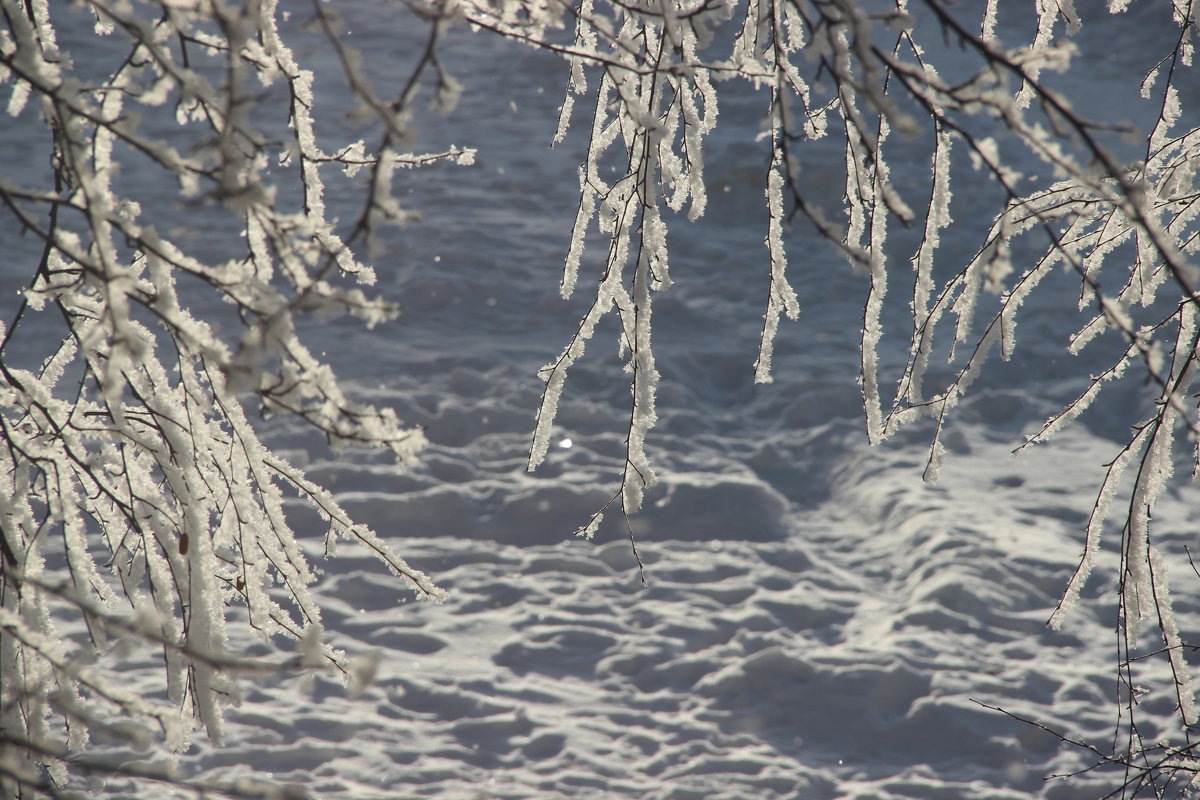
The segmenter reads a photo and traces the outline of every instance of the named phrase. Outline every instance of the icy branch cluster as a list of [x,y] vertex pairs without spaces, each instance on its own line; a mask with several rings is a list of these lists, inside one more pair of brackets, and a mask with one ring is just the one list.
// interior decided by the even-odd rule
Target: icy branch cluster
[[[240,605],[254,630],[303,642],[310,659],[348,669],[344,656],[320,642],[321,613],[308,589],[315,576],[283,512],[284,493],[300,496],[328,525],[328,538],[361,541],[421,597],[438,598],[441,590],[393,552],[376,533],[351,521],[327,492],[264,446],[247,420],[245,405],[297,416],[335,444],[383,445],[405,460],[422,447],[422,433],[403,426],[391,410],[354,402],[344,394],[329,366],[302,342],[295,323],[300,314],[351,315],[371,327],[394,316],[395,306],[369,294],[375,272],[356,255],[381,223],[405,219],[392,189],[397,169],[441,160],[470,163],[469,150],[416,156],[401,152],[415,80],[433,61],[424,58],[405,93],[395,100],[377,98],[336,34],[337,18],[320,4],[309,10],[343,59],[355,100],[383,132],[372,150],[361,141],[327,143],[315,128],[313,77],[283,40],[279,22],[289,14],[273,0],[232,4],[212,2],[50,4],[45,0],[1,0],[0,5],[0,88],[7,96],[5,115],[36,124],[52,147],[52,168],[41,186],[0,175],[0,201],[43,251],[14,318],[0,332],[0,725],[0,795],[63,784],[67,757],[85,747],[90,727],[126,717],[152,721],[169,747],[181,748],[196,721],[219,740],[222,705],[235,695],[228,677],[249,666],[226,651],[227,609]],[[214,209],[230,218],[241,253],[217,263],[188,253],[194,245],[163,229],[161,208],[145,208],[122,188],[122,171],[158,172],[158,184],[178,187],[167,202]],[[135,635],[159,644],[169,700],[147,700],[88,663],[86,653],[111,639]],[[330,170],[365,171],[369,187],[358,221],[347,232],[326,214],[322,182]],[[60,43],[63,21],[94,28],[91,44],[114,56],[104,70]],[[86,619],[89,642],[67,641],[56,632],[53,615],[65,607]],[[196,298],[231,310],[223,328],[193,309]],[[19,367],[14,352],[47,352],[42,363]],[[27,340],[52,322],[57,332],[51,342]]]
[[[529,460],[531,469],[543,460],[568,369],[579,360],[600,318],[615,312],[632,384],[622,487],[609,502],[632,514],[655,479],[645,450],[655,418],[656,363],[652,352],[652,297],[669,285],[667,231],[673,212],[705,213],[704,145],[716,122],[720,82],[747,81],[763,94],[765,313],[754,378],[768,382],[781,314],[793,319],[801,310],[783,233],[786,223],[801,218],[866,277],[860,375],[868,437],[878,443],[915,420],[934,419],[925,478],[935,481],[944,460],[942,433],[949,414],[967,396],[990,355],[1013,356],[1023,304],[1051,273],[1074,275],[1077,295],[1060,304],[1085,320],[1063,350],[1117,346],[1110,365],[1026,443],[1042,442],[1082,413],[1105,388],[1126,376],[1151,383],[1156,395],[1099,489],[1081,561],[1050,623],[1060,625],[1089,574],[1113,499],[1128,496],[1122,535],[1121,614],[1127,640],[1145,620],[1157,627],[1177,681],[1180,715],[1189,725],[1198,719],[1160,557],[1150,537],[1151,508],[1170,478],[1183,431],[1197,438],[1197,289],[1200,242],[1200,129],[1181,98],[1196,82],[1197,2],[1145,3],[1139,12],[1179,31],[1166,51],[1145,54],[1147,69],[1132,127],[1094,120],[1074,107],[1066,90],[1074,63],[1089,57],[1075,42],[1086,22],[1072,1],[956,4],[940,0],[600,0],[482,3],[464,1],[459,8],[471,24],[560,53],[570,66],[570,79],[555,142],[563,140],[581,96],[591,105],[586,155],[579,169],[580,200],[561,283],[563,296],[576,292],[590,230],[606,240],[591,304],[560,356],[543,368],[544,390]],[[841,140],[844,220],[821,213],[825,185],[813,187],[801,171],[798,153],[822,138]],[[958,264],[939,246],[958,209],[969,206],[975,216],[992,197],[991,221],[973,256]],[[928,161],[928,182],[917,188],[893,184],[888,163],[917,151]],[[909,331],[885,331],[889,284],[907,286],[902,303],[912,322]],[[909,342],[895,378],[882,374],[879,352],[885,334]],[[894,243],[901,228],[921,232],[915,250]],[[951,187],[965,178],[976,183],[964,204]],[[573,42],[549,33],[560,19],[574,28]],[[1129,3],[1113,0],[1094,15],[1127,13]],[[998,30],[1031,32],[1027,41],[1004,41]],[[601,522],[599,512],[579,530],[589,536]],[[822,276],[804,277],[804,286],[820,291]],[[1128,156],[1131,139],[1142,149],[1136,160]]]

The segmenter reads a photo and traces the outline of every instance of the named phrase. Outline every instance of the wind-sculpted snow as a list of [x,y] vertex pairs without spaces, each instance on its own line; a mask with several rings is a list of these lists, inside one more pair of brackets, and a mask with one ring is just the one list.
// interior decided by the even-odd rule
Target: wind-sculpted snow
[[[1090,506],[1073,488],[1094,478],[1114,445],[1079,429],[1065,434],[1058,447],[1011,459],[1003,422],[1016,405],[1040,402],[1020,389],[984,394],[967,409],[971,421],[946,434],[952,468],[935,487],[920,481],[921,437],[869,449],[855,421],[839,421],[836,405],[823,407],[832,422],[806,429],[757,420],[679,420],[691,435],[672,438],[673,418],[664,419],[659,448],[663,477],[634,523],[648,578],[644,587],[621,526],[605,526],[594,542],[553,536],[575,514],[588,512],[597,472],[611,468],[622,452],[598,436],[566,430],[573,446],[550,449],[549,477],[532,477],[521,468],[520,422],[505,411],[522,398],[519,374],[497,370],[474,397],[462,395],[463,379],[452,372],[420,382],[428,397],[455,382],[459,397],[408,419],[425,424],[432,446],[420,464],[401,469],[366,451],[308,463],[343,506],[361,514],[450,592],[442,606],[407,603],[404,590],[362,554],[343,544],[317,588],[333,645],[350,653],[378,655],[378,674],[363,694],[351,700],[332,675],[274,678],[245,685],[242,706],[229,712],[227,748],[198,744],[183,762],[189,773],[215,779],[243,774],[296,783],[320,797],[555,798],[1092,798],[1102,784],[1090,777],[1043,781],[1091,765],[1089,755],[987,706],[998,707],[1094,742],[1111,735],[1111,638],[1106,600],[1090,597],[1057,633],[1044,625],[1078,553],[1077,532]],[[299,461],[306,436],[297,428],[268,436]],[[587,425],[589,402],[580,401],[559,416]],[[1098,561],[1098,585],[1112,581],[1116,555]],[[1170,698],[1148,696],[1143,702],[1170,718]],[[418,390],[399,386],[392,399],[401,405]]]

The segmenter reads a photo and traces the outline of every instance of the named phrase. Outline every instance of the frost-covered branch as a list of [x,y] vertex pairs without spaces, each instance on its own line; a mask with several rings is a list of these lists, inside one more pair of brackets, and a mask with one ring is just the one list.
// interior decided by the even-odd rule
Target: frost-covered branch
[[[941,0],[752,0],[742,3],[580,1],[568,8],[554,3],[466,4],[462,13],[472,24],[559,54],[567,61],[570,77],[554,143],[567,142],[577,96],[591,95],[591,113],[579,175],[580,199],[560,285],[565,298],[583,282],[589,231],[596,229],[608,239],[594,279],[594,298],[560,357],[548,365],[528,464],[534,468],[544,457],[568,369],[579,360],[599,320],[611,311],[620,319],[618,345],[628,358],[634,412],[625,422],[627,448],[619,495],[624,513],[635,511],[648,482],[647,442],[653,407],[649,316],[652,292],[669,286],[648,263],[665,264],[671,215],[686,209],[692,219],[704,213],[704,147],[716,121],[719,81],[741,80],[758,90],[763,102],[761,149],[766,176],[763,212],[765,313],[753,370],[755,381],[769,382],[781,317],[800,313],[806,293],[819,298],[824,283],[795,264],[785,225],[802,220],[864,276],[860,377],[869,440],[881,441],[905,426],[933,418],[925,478],[935,481],[945,456],[942,438],[956,408],[992,373],[991,355],[1007,361],[1017,353],[1030,298],[1062,290],[1054,275],[1065,270],[1078,281],[1074,291],[1051,300],[1079,322],[1061,346],[1072,355],[1108,347],[1108,366],[1081,376],[1069,402],[1025,442],[1041,443],[1079,417],[1117,382],[1143,380],[1155,389],[1099,488],[1080,563],[1051,622],[1060,625],[1092,568],[1112,501],[1126,491],[1132,499],[1122,527],[1123,605],[1129,636],[1139,620],[1158,627],[1176,680],[1180,713],[1187,723],[1194,718],[1192,691],[1159,557],[1150,542],[1150,510],[1167,483],[1182,432],[1198,435],[1195,312],[1200,271],[1200,126],[1180,87],[1195,84],[1196,3],[1163,3],[1151,10],[1179,31],[1168,52],[1147,53],[1141,107],[1131,125],[1097,121],[1073,104],[1068,80],[1081,53],[1077,38],[1093,18],[1071,3],[1004,4],[990,0],[973,10]],[[824,213],[828,190],[805,181],[800,154],[813,147],[827,163],[831,140],[841,149],[843,218]],[[955,263],[942,245],[949,232],[970,228],[983,210],[984,229],[971,256]],[[928,160],[927,183],[894,179],[889,167],[900,152]],[[889,326],[899,296],[911,321],[900,337]],[[896,232],[908,227],[919,235],[913,252],[900,253]],[[550,33],[562,15],[575,31],[570,45]],[[1129,138],[1145,140],[1140,161],[1130,156]],[[579,531],[594,534],[603,515],[598,511]],[[1027,42],[1003,40],[1013,30],[1031,31]],[[1122,14],[1127,4],[1113,0],[1105,13]]]
[[[53,794],[70,786],[70,769],[93,770],[77,757],[91,729],[150,723],[169,749],[182,747],[196,722],[218,741],[222,731],[221,706],[233,700],[235,675],[280,667],[228,652],[229,608],[244,605],[249,626],[265,638],[281,635],[302,643],[302,666],[331,662],[351,679],[355,671],[344,656],[320,642],[321,610],[309,587],[316,578],[285,511],[285,495],[294,492],[328,523],[328,537],[360,542],[424,599],[442,596],[427,576],[406,564],[380,535],[350,519],[328,493],[263,445],[245,410],[293,414],[333,442],[386,446],[403,460],[420,450],[424,437],[389,410],[353,400],[298,332],[297,317],[351,315],[371,327],[395,316],[395,305],[367,294],[376,276],[356,251],[381,223],[407,220],[393,196],[397,170],[441,162],[471,163],[472,151],[451,147],[427,155],[401,152],[408,112],[432,65],[436,93],[452,95],[453,79],[437,64],[436,33],[451,15],[428,8],[430,44],[395,100],[376,94],[337,33],[332,11],[317,3],[312,9],[343,67],[350,97],[382,132],[376,150],[318,131],[313,72],[301,64],[286,40],[298,34],[276,2],[135,4],[97,0],[72,7],[35,0],[0,0],[0,83],[9,93],[6,114],[32,139],[44,142],[48,164],[0,175],[0,206],[7,222],[41,244],[18,308],[0,328],[0,730],[4,730],[4,792]],[[91,658],[113,636],[138,639],[160,652],[166,700],[147,700]],[[233,254],[222,261],[198,256],[174,232],[173,209],[182,205],[233,225]],[[335,169],[351,176],[364,168],[371,176],[358,223],[347,231],[325,209],[324,182]],[[62,44],[86,30],[109,61]],[[57,614],[79,619],[83,638],[58,633]],[[232,327],[215,324],[221,305],[234,311]],[[120,173],[158,176],[130,184]]]

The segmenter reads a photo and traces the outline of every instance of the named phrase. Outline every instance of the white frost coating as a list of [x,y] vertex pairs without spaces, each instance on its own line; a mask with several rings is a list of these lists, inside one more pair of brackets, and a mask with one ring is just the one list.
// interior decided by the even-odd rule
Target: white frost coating
[[780,314],[785,312],[789,319],[796,319],[799,313],[798,299],[786,276],[787,258],[782,236],[783,207],[782,192],[784,182],[779,163],[774,163],[769,171],[766,191],[768,203],[768,233],[766,240],[770,261],[769,297],[762,330],[758,356],[755,362],[755,383],[771,383],[771,364],[774,340],[777,332]]
[[[294,488],[338,533],[361,541],[423,596],[438,597],[438,587],[393,554],[372,532],[355,524],[303,475],[272,460],[245,417],[237,389],[257,392],[260,402],[297,414],[337,442],[384,444],[404,459],[421,446],[423,435],[403,429],[393,412],[352,401],[342,393],[330,369],[299,342],[292,314],[299,311],[354,313],[371,324],[394,315],[394,307],[316,274],[332,265],[368,284],[375,273],[359,262],[325,215],[320,170],[408,168],[439,159],[470,163],[474,151],[456,148],[428,156],[397,156],[380,168],[361,142],[323,150],[312,125],[312,80],[279,37],[270,0],[234,11],[219,4],[172,6],[154,21],[140,20],[141,6],[98,3],[114,48],[130,48],[106,76],[87,58],[80,76],[70,53],[58,53],[48,3],[2,1],[11,25],[0,37],[11,111],[18,112],[26,93],[40,102],[43,120],[52,118],[58,186],[26,188],[5,179],[0,190],[31,215],[17,224],[44,226],[44,204],[52,202],[81,223],[38,228],[53,247],[26,296],[25,314],[54,310],[63,342],[34,374],[9,365],[0,384],[0,426],[10,447],[0,448],[0,528],[19,556],[16,564],[6,550],[0,586],[0,729],[54,744],[58,733],[46,725],[48,711],[71,716],[68,747],[82,747],[92,715],[150,720],[172,748],[182,748],[197,721],[219,740],[223,699],[233,696],[224,620],[229,603],[244,603],[252,625],[265,636],[296,636],[319,623],[320,610],[308,586],[316,579],[283,513],[282,487]],[[115,176],[130,151],[143,167],[177,178],[184,193],[219,198],[243,227],[245,253],[223,264],[203,264],[156,229],[157,209],[121,195]],[[66,606],[86,604],[90,641],[104,652],[104,620],[127,606],[136,626],[160,651],[167,701],[144,701],[64,647],[49,619]],[[279,210],[266,155],[267,141],[231,89],[244,87],[251,71],[263,85],[286,80],[281,120],[290,117],[297,140],[283,168],[303,186],[303,211]],[[180,273],[232,304],[245,325],[230,345],[185,307],[175,287]],[[166,103],[156,122],[185,127],[179,141],[208,141],[187,157],[138,131],[137,112]],[[54,575],[47,576],[41,549],[61,546]],[[187,33],[189,68],[177,64],[180,33]],[[64,763],[48,758],[47,770],[65,785]],[[346,666],[340,654],[322,645],[323,660]],[[203,75],[228,76],[219,90]],[[27,326],[9,333],[9,344],[19,341]]]
[[1158,79],[1160,72],[1160,67],[1155,67],[1148,72],[1140,85],[1140,94],[1143,99],[1149,99],[1154,86]]
[[1124,357],[1120,359],[1111,367],[1092,380],[1087,389],[1060,412],[1049,418],[1040,430],[1028,438],[1022,448],[1030,444],[1044,442],[1064,428],[1090,406],[1099,394],[1104,382],[1118,380],[1124,375],[1128,366],[1137,354],[1136,348],[1131,344],[1126,350]]
[[1151,152],[1156,153],[1169,143],[1170,131],[1178,122],[1182,114],[1182,109],[1178,90],[1173,82],[1166,87],[1159,119],[1151,135],[1149,147]]
[[939,130],[935,139],[931,170],[932,186],[924,233],[913,263],[915,275],[911,310],[913,318],[913,334],[909,356],[911,368],[903,380],[907,381],[907,387],[902,393],[909,403],[919,403],[922,397],[922,386],[932,342],[933,328],[940,310],[930,310],[929,303],[934,286],[932,278],[933,260],[940,241],[941,230],[951,224],[950,154],[953,139],[944,131]]
[[329,492],[306,477],[303,472],[276,455],[264,453],[264,464],[293,486],[303,495],[311,498],[320,512],[332,525],[332,529],[343,538],[359,540],[378,555],[394,573],[403,576],[417,592],[419,598],[440,602],[445,598],[445,591],[436,586],[428,576],[410,566],[393,552],[389,546],[373,531],[365,526],[354,523]]
[[1083,554],[1060,600],[1047,623],[1055,630],[1061,629],[1065,619],[1077,602],[1081,591],[1092,571],[1100,546],[1102,529],[1110,510],[1112,501],[1124,472],[1132,460],[1140,451],[1149,432],[1148,426],[1142,430],[1122,451],[1108,467],[1087,524]]
[[1170,595],[1167,569],[1157,548],[1151,547],[1148,554],[1154,584],[1153,588],[1159,622],[1165,646],[1171,666],[1171,671],[1175,682],[1177,699],[1182,718],[1187,725],[1194,724],[1198,718],[1195,695],[1195,689],[1190,668],[1184,657],[1186,650],[1180,634]]
[[[1072,35],[1079,28],[1078,17],[1070,0],[1035,0],[1038,18],[1037,29],[1034,39],[1029,46],[1029,55],[1024,67],[1030,78],[1037,81],[1046,63],[1043,59],[1052,56],[1055,50],[1054,43],[1054,28],[1060,13],[1068,20],[1068,35]],[[1032,86],[1026,81],[1014,99],[1015,109],[1026,110],[1035,97]]]
[[1058,13],[1067,21],[1066,34],[1069,38],[1075,36],[1080,30],[1082,23],[1074,4],[1074,0],[1055,0],[1058,7]]
[[572,94],[566,94],[559,110],[558,122],[555,133],[551,141],[551,146],[558,145],[565,137],[569,129],[575,99]]
[[660,214],[660,207],[656,204],[643,209],[642,232],[642,240],[639,258],[645,261],[645,267],[648,271],[650,290],[661,291],[671,286],[669,266],[669,252],[667,244],[667,227]]
[[598,530],[604,518],[604,512],[598,511],[592,517],[588,523],[576,530],[575,535],[582,538],[589,540],[593,539],[595,534]]
[[[652,314],[650,260],[639,255],[634,280],[632,327],[634,340],[630,344],[630,365],[633,371],[633,408],[627,438],[627,470],[622,482],[622,507],[625,513],[634,513],[641,507],[644,489],[656,485],[657,479],[645,450],[645,437],[656,421],[655,396],[659,374],[656,368],[651,343],[651,318]],[[617,303],[623,319],[629,317],[622,306]]]
[[27,82],[22,80],[18,80],[14,82],[7,107],[7,112],[10,116],[15,117],[19,116],[24,108],[30,95],[31,85]]
[[986,42],[991,42],[995,40],[995,28],[997,20],[998,0],[987,0],[980,28],[980,38]]
[[[621,29],[614,39],[602,14],[593,16],[591,2],[586,2],[575,16],[575,45],[567,56],[572,71],[553,143],[561,141],[569,127],[574,95],[586,87],[583,54],[608,44],[604,59],[628,69],[604,69],[596,90],[586,157],[578,170],[580,195],[559,289],[564,298],[572,294],[577,284],[587,235],[593,221],[610,243],[593,302],[560,357],[539,371],[545,382],[530,449],[528,467],[533,470],[548,453],[553,422],[569,368],[581,355],[600,318],[614,310],[620,318],[619,352],[630,354],[626,369],[632,376],[632,406],[626,438],[626,465],[622,482],[622,507],[627,514],[640,506],[644,489],[656,480],[644,447],[646,434],[655,422],[654,397],[658,375],[651,345],[651,291],[669,287],[667,225],[661,210],[682,211],[686,204],[690,220],[705,212],[704,136],[713,129],[717,116],[717,95],[708,69],[699,68],[697,29],[670,8],[660,20],[621,15]],[[631,288],[624,281],[636,230],[637,240]],[[613,160],[621,166],[614,172],[607,168]]]
[[560,284],[560,294],[565,300],[572,295],[577,279],[586,236],[586,228],[595,213],[595,194],[587,188],[587,174],[582,166],[579,170],[579,179],[581,190],[581,195],[567,256],[565,260],[563,277]]
[[869,197],[871,212],[869,224],[870,244],[869,278],[870,282],[862,326],[861,349],[861,386],[863,394],[868,438],[871,442],[880,442],[884,435],[882,406],[878,383],[878,346],[883,334],[881,318],[888,287],[886,265],[887,210],[903,218],[894,205],[883,200],[889,185],[889,170],[883,156],[884,145],[890,130],[886,118],[879,122]]
[[612,275],[599,285],[596,299],[578,327],[571,341],[557,359],[539,370],[546,383],[539,406],[527,467],[531,472],[543,461],[548,451],[553,422],[566,378],[567,369],[583,355],[587,342],[594,332],[595,326],[613,303],[614,297],[621,293],[617,275]]
[[703,176],[704,164],[702,138],[715,127],[718,109],[716,92],[706,73],[701,72],[693,79],[696,91],[702,99],[702,112],[697,108],[691,93],[685,90],[683,94],[683,108],[685,119],[684,135],[688,166],[687,174],[691,204],[688,215],[689,220],[695,221],[706,211],[707,195]]
[[1051,269],[1057,262],[1057,258],[1048,258],[1031,268],[1016,281],[1012,289],[1006,293],[1002,300],[1002,309],[992,324],[999,324],[1001,333],[1001,357],[1005,362],[1011,359],[1016,343],[1015,334],[1019,310],[1026,300],[1049,273]]
[[1108,328],[1108,322],[1104,314],[1097,314],[1082,328],[1070,337],[1068,351],[1073,355],[1077,355],[1098,335]]
[[944,461],[945,453],[945,448],[939,437],[932,442],[930,449],[925,470],[922,475],[923,481],[929,484],[935,484],[938,480],[940,476],[940,471]]
[[1173,471],[1173,452],[1174,424],[1177,417],[1177,410],[1169,403],[1163,405],[1159,419],[1146,425],[1151,434],[1133,490],[1122,556],[1125,575],[1122,585],[1126,616],[1126,629],[1131,638],[1142,620],[1156,617],[1162,626],[1163,607],[1156,593],[1157,579],[1153,566],[1149,535],[1151,509],[1164,488]]

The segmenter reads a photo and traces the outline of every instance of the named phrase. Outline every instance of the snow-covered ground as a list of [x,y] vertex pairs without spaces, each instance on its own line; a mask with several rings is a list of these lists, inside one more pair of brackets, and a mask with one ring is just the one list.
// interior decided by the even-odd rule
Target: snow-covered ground
[[[355,698],[329,673],[246,678],[222,747],[199,739],[179,761],[183,774],[213,780],[249,775],[303,787],[322,798],[769,800],[773,798],[1095,798],[1112,788],[1113,774],[1045,780],[1090,766],[1095,757],[993,707],[1106,747],[1116,719],[1115,550],[1110,547],[1061,632],[1044,625],[1077,560],[1096,487],[1144,396],[1139,386],[1124,387],[1052,443],[1013,457],[1011,451],[1088,376],[1066,356],[1055,305],[1031,306],[1017,358],[996,368],[951,418],[943,477],[933,486],[920,481],[931,430],[917,425],[877,448],[866,445],[856,375],[864,282],[802,224],[787,232],[802,317],[780,330],[773,385],[754,386],[752,366],[766,293],[761,147],[752,146],[761,102],[731,88],[707,162],[711,202],[706,219],[672,228],[674,287],[656,299],[660,421],[647,442],[661,480],[632,524],[646,568],[643,585],[618,514],[590,542],[570,536],[616,490],[629,402],[611,327],[603,327],[568,383],[549,459],[535,474],[524,471],[543,364],[559,353],[583,306],[557,298],[558,274],[572,216],[578,141],[546,150],[565,77],[555,59],[454,31],[448,67],[468,86],[457,113],[425,121],[416,150],[454,144],[479,147],[478,166],[414,172],[410,204],[426,217],[396,235],[377,263],[382,291],[401,303],[402,317],[367,333],[341,321],[313,324],[307,335],[357,393],[426,428],[431,445],[415,465],[397,466],[381,452],[333,452],[288,422],[267,422],[267,439],[451,593],[443,605],[420,604],[367,553],[343,545],[317,585],[330,641],[351,654],[378,658],[377,679]],[[350,4],[351,34],[383,81],[412,58],[370,2]],[[1180,486],[1155,509],[1156,537],[1165,549],[1188,542],[1200,514],[1195,490]],[[1170,684],[1147,682],[1146,719],[1171,724]],[[1195,576],[1177,568],[1174,589],[1185,620],[1195,612]],[[836,152],[816,149],[808,172],[819,187],[837,173]],[[297,507],[296,520],[317,559],[323,546],[320,528]],[[135,783],[114,777],[96,796],[147,796]],[[238,633],[232,646],[249,655],[274,652],[268,645]],[[156,671],[130,671],[151,689]]]

